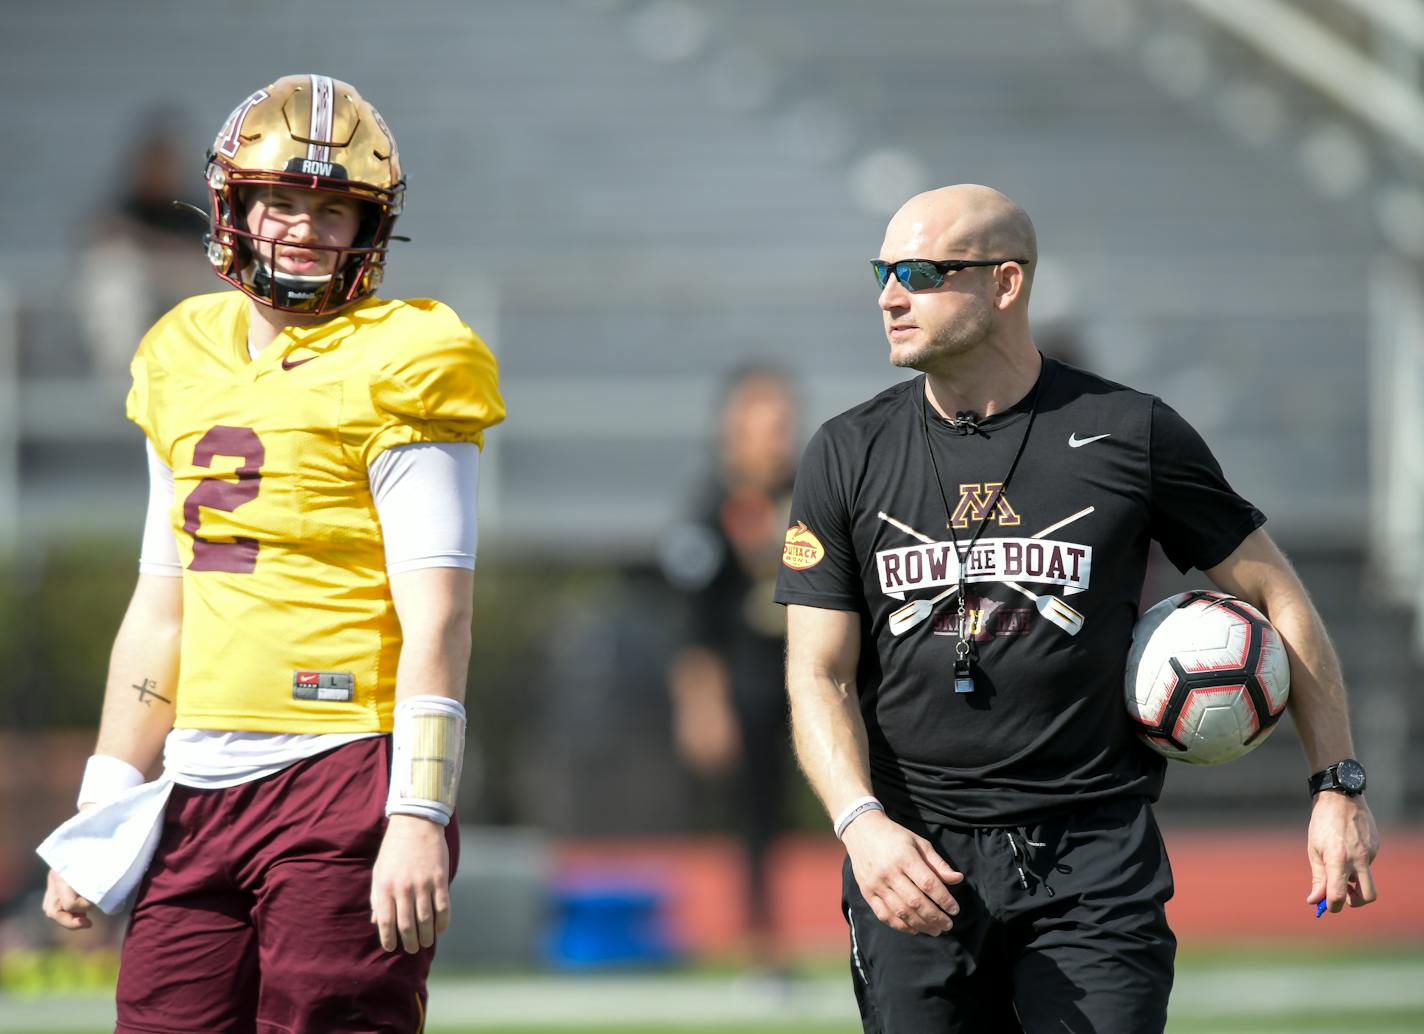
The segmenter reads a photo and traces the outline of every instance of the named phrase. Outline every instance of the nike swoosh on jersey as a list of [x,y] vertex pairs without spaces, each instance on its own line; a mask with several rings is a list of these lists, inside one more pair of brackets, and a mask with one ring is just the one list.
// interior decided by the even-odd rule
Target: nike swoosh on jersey
[[282,360],[281,365],[284,370],[290,370],[313,360],[320,356],[315,355],[295,361],[291,361],[285,357]]
[[1071,433],[1068,444],[1073,448],[1078,448],[1111,436],[1111,432],[1081,439],[1077,438],[1076,433]]

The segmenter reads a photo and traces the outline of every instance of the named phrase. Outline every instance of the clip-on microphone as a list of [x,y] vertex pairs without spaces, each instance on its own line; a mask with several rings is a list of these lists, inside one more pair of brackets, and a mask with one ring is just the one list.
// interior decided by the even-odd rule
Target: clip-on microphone
[[966,435],[979,433],[979,417],[975,411],[962,410],[956,412],[954,419],[949,422],[951,427],[957,434]]

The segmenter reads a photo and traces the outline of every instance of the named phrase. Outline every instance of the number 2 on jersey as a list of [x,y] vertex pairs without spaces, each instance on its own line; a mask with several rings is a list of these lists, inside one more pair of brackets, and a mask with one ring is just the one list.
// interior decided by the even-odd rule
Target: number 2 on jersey
[[265,450],[257,434],[249,428],[218,425],[209,430],[196,444],[193,463],[198,466],[210,467],[213,459],[218,455],[239,458],[243,463],[235,470],[237,481],[216,477],[204,477],[183,503],[184,530],[193,536],[193,557],[188,570],[251,573],[255,567],[259,546],[256,539],[237,536],[228,542],[211,541],[200,536],[200,507],[229,512],[256,499],[260,491],[261,467],[265,459]]

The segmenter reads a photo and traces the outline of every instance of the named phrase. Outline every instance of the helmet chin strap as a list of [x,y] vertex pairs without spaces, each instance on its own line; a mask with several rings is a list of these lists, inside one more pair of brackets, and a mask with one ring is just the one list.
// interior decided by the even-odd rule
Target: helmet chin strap
[[299,307],[301,303],[314,303],[325,291],[332,279],[332,274],[306,276],[274,270],[267,263],[257,262],[250,267],[252,288],[261,296],[271,299],[281,306]]
[[313,276],[305,276],[279,271],[273,271],[268,265],[260,264],[262,274],[269,277],[275,276],[279,283],[299,287],[313,287],[329,283],[331,279],[331,274],[325,274]]

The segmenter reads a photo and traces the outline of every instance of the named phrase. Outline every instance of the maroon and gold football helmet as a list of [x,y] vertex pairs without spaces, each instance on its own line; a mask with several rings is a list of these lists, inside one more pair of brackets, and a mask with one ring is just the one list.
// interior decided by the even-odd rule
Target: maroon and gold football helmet
[[[373,293],[380,282],[393,224],[402,207],[404,184],[394,137],[377,111],[348,84],[322,75],[286,76],[252,94],[229,115],[208,154],[207,177],[211,205],[207,255],[219,276],[257,301],[278,310],[310,314],[331,313]],[[277,270],[259,257],[263,249],[270,255],[279,242],[247,230],[244,201],[255,187],[278,185],[343,195],[360,202],[362,216],[355,240],[347,249],[304,244],[309,249],[339,252],[331,275],[299,276]]]

